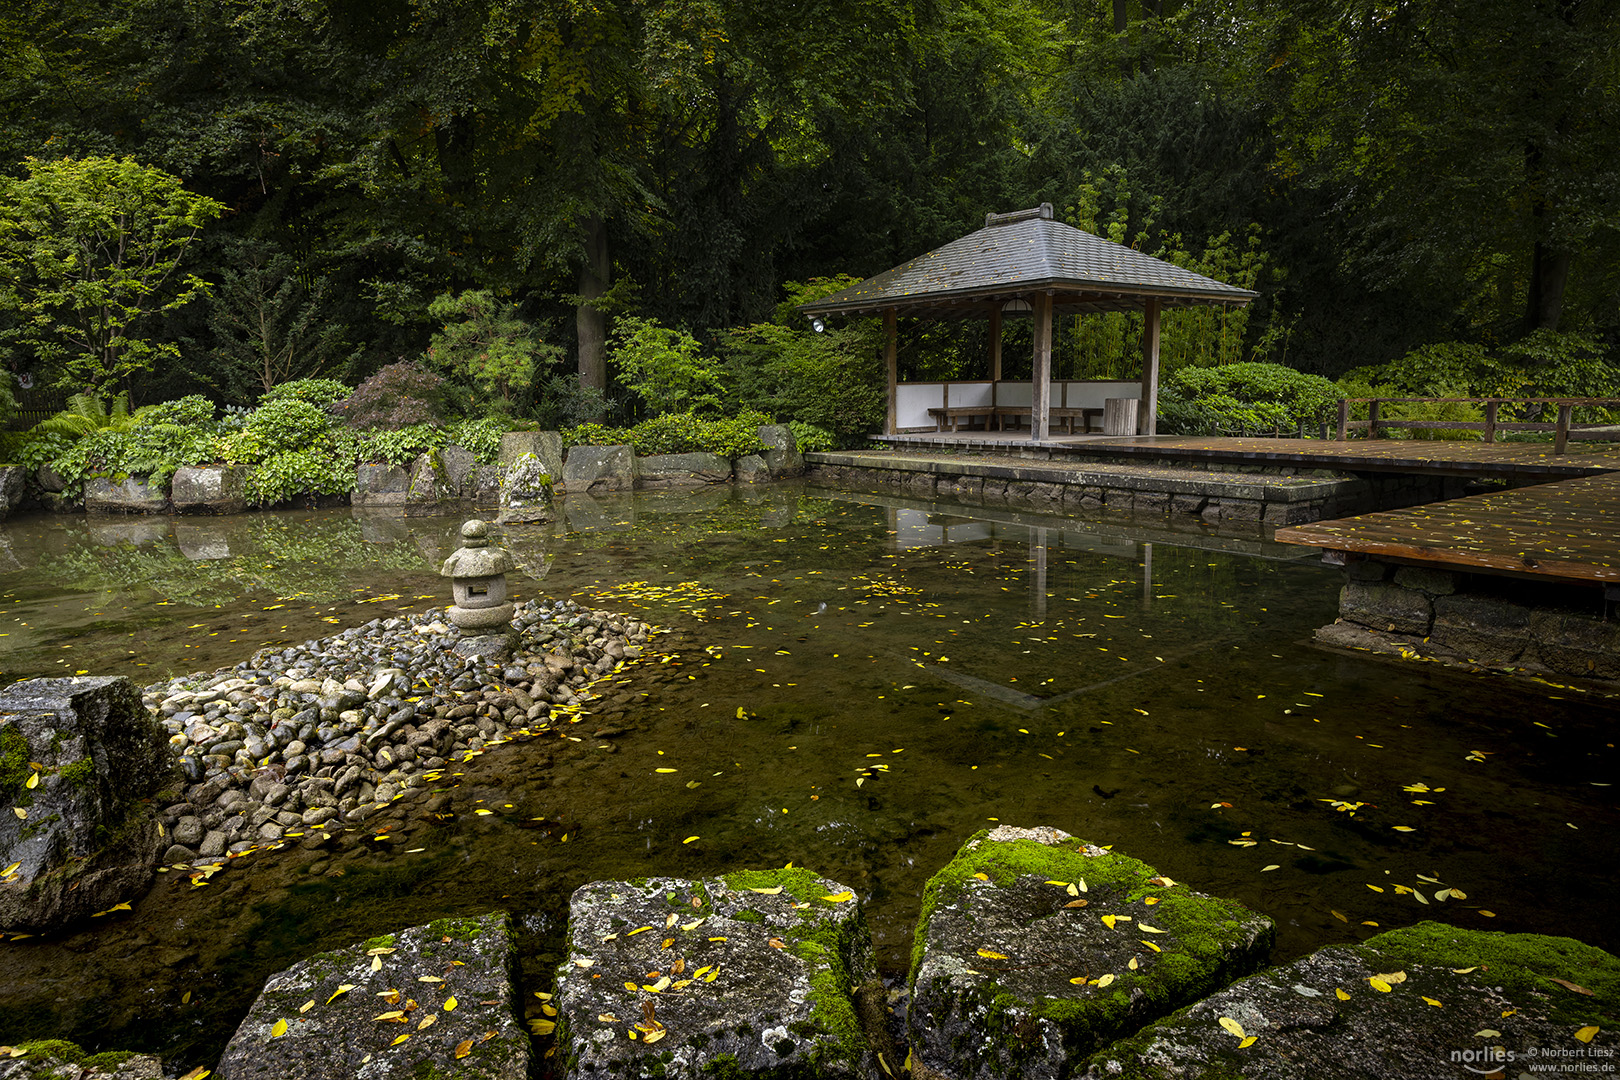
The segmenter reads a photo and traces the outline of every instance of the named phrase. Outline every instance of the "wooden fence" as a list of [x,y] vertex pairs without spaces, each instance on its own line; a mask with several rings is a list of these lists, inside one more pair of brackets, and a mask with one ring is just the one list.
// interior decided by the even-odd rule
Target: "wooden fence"
[[[1482,431],[1484,443],[1493,443],[1498,431],[1533,431],[1554,433],[1554,454],[1564,454],[1569,438],[1603,441],[1620,441],[1620,427],[1612,423],[1574,423],[1573,414],[1577,407],[1620,409],[1620,398],[1467,398],[1398,397],[1345,399],[1339,403],[1337,441],[1347,441],[1351,432],[1366,431],[1368,438],[1379,438],[1386,429],[1457,429]],[[1447,404],[1458,403],[1483,405],[1485,418],[1480,421],[1456,420],[1419,420],[1382,416],[1382,405],[1399,403]],[[1504,421],[1497,419],[1502,405],[1535,405],[1556,407],[1556,422]],[[1368,420],[1350,420],[1352,406],[1365,403],[1368,413]]]

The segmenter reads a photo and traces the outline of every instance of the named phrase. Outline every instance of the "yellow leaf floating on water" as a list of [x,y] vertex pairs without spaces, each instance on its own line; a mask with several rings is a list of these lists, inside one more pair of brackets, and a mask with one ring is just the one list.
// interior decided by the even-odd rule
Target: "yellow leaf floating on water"
[[271,1029],[271,1038],[284,1036],[288,1028],[288,1022],[284,1019],[278,1019]]
[[700,839],[700,835],[694,835],[683,839],[682,844],[690,844]]
[[1413,827],[1403,826],[1394,826],[1391,828],[1395,831],[1404,832],[1411,832],[1416,830]]
[[1262,868],[1261,872],[1269,872],[1280,868],[1280,864],[1271,864]]
[[355,988],[355,984],[341,984],[325,1002],[329,1004],[338,997],[349,992]]
[[852,891],[844,891],[834,894],[821,896],[823,900],[835,903],[847,902],[854,898]]
[[456,1045],[453,1055],[457,1058],[464,1058],[470,1055],[473,1044],[473,1040],[468,1039]]
[[655,769],[655,773],[667,774],[679,771],[677,769],[664,767]]
[[1349,922],[1348,917],[1336,910],[1330,908],[1330,913],[1337,919],[1342,922]]
[[1349,1000],[1351,996],[1349,993],[1340,988],[1335,988],[1335,994],[1338,999],[1342,1001]]
[[1241,1039],[1247,1036],[1241,1024],[1236,1020],[1230,1017],[1223,1016],[1218,1018],[1218,1022],[1223,1029],[1235,1037]]
[[746,709],[742,707],[738,707],[736,714],[736,719],[747,719],[747,714]]
[[458,1003],[456,997],[452,996],[447,998],[443,1004],[443,1009],[447,1012],[452,1011],[456,1008]]
[[1243,1049],[1252,1045],[1257,1041],[1257,1037],[1252,1035],[1248,1036],[1245,1036],[1238,1044],[1239,1049]]
[[783,886],[760,888],[750,887],[750,891],[764,895],[780,895],[783,891]]
[[483,808],[479,808],[474,811],[475,815],[486,816],[493,815],[493,811]]
[[983,958],[997,960],[1005,960],[1009,958],[1006,955],[986,949],[982,948],[977,950],[977,955]]
[[1585,1043],[1590,1043],[1600,1030],[1599,1026],[1586,1026],[1577,1030],[1573,1036],[1576,1040]]

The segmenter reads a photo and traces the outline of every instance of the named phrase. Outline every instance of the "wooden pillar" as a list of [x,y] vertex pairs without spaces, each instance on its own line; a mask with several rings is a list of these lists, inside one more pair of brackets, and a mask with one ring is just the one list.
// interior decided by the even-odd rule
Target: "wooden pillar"
[[1040,292],[1032,296],[1034,327],[1031,422],[1033,442],[1044,442],[1049,436],[1050,408],[1049,398],[1053,323],[1053,298],[1050,293]]
[[1156,414],[1160,341],[1160,300],[1153,298],[1147,300],[1144,307],[1143,364],[1139,410],[1138,433],[1144,435],[1156,435]]
[[887,378],[887,411],[885,433],[892,435],[897,433],[897,315],[896,308],[884,308],[883,319],[885,339],[884,353]]
[[1002,379],[1002,314],[1000,306],[997,305],[991,309],[989,330],[990,342],[991,380],[996,383]]

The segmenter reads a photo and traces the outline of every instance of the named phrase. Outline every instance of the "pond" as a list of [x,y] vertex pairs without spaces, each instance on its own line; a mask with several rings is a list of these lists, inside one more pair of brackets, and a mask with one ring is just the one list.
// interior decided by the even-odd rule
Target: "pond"
[[[779,484],[768,488],[570,498],[555,525],[504,534],[520,565],[518,596],[569,597],[670,628],[574,731],[501,748],[458,767],[433,803],[383,841],[360,829],[320,852],[291,848],[238,858],[201,888],[171,873],[131,908],[74,933],[0,943],[0,1043],[50,1035],[164,1053],[172,1065],[211,1064],[267,975],[310,953],[447,914],[509,909],[518,918],[525,985],[545,989],[560,953],[569,892],[592,879],[803,865],[852,887],[864,902],[885,976],[903,977],[923,883],[973,831],[999,823],[1055,826],[1134,856],[1196,889],[1240,900],[1278,922],[1277,961],[1431,917],[1478,929],[1567,934],[1612,951],[1620,947],[1613,702],[1569,687],[1333,653],[1308,644],[1312,629],[1333,619],[1341,576],[1304,551],[1196,527],[1177,533],[1126,517],[1071,518]],[[436,574],[461,518],[378,518],[337,510],[205,520],[13,519],[1,531],[2,677],[121,672],[138,682],[233,665],[261,646],[303,642],[379,616],[443,605],[449,590]]]

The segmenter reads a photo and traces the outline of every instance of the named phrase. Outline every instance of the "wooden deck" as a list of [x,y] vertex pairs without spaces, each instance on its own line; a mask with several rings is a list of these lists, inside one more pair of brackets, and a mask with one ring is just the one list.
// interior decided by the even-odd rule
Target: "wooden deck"
[[1540,578],[1578,584],[1609,585],[1620,580],[1620,473],[1608,473],[1356,517],[1277,529],[1276,541],[1460,570]]
[[1064,453],[1284,465],[1352,471],[1402,472],[1466,476],[1549,477],[1591,475],[1620,469],[1620,449],[1609,443],[1571,444],[1563,455],[1554,454],[1551,444],[1423,440],[1355,440],[1351,441],[1175,436],[1132,436],[1089,439],[1084,442],[1065,442]]

